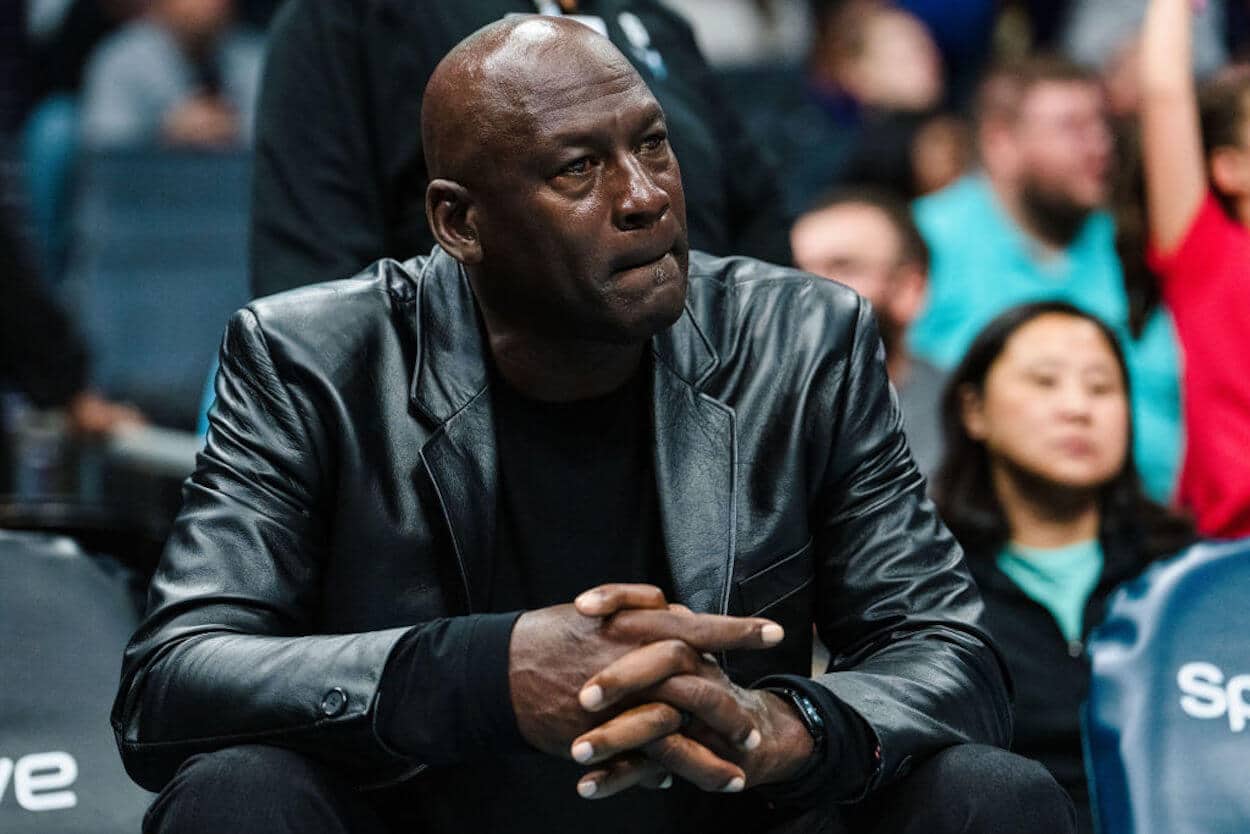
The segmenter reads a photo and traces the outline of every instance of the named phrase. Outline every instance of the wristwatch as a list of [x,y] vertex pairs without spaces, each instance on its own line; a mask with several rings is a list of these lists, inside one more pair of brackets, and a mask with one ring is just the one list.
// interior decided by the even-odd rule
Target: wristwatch
[[767,688],[767,690],[786,700],[793,705],[812,740],[812,750],[809,758],[800,771],[793,779],[797,781],[809,774],[817,765],[821,759],[826,739],[826,726],[825,721],[819,709],[806,694],[800,690],[786,687]]

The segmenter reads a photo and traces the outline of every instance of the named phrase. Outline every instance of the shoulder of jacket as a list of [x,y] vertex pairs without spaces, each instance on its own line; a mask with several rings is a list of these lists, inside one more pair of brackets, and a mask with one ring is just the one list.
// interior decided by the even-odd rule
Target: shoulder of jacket
[[415,306],[423,268],[429,259],[422,257],[401,263],[391,259],[379,260],[353,277],[300,287],[255,300],[244,308],[252,316],[265,339],[272,345],[275,340],[291,345],[303,345],[315,356],[319,345],[370,340],[379,328],[393,329],[395,310]]
[[692,251],[690,265],[690,287],[688,303],[696,319],[715,344],[738,343],[746,336],[785,345],[789,351],[837,349],[857,330],[863,301],[854,291],[842,284],[795,269],[741,256],[719,257]]

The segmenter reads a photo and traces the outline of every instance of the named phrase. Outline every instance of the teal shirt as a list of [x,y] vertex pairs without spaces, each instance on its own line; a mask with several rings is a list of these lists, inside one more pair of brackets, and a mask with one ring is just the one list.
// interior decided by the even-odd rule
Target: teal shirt
[[1017,304],[1040,300],[1064,300],[1103,319],[1117,334],[1125,349],[1131,378],[1136,462],[1149,494],[1162,502],[1171,498],[1179,469],[1182,438],[1180,387],[1180,354],[1170,313],[1160,307],[1148,322],[1140,339],[1131,340],[1128,328],[1128,304],[1121,267],[1114,248],[1114,225],[1108,213],[1092,214],[1068,249],[1057,255],[1047,255],[1011,221],[983,175],[969,175],[944,190],[916,201],[915,217],[933,253],[928,306],[908,332],[912,351],[946,370],[957,364],[978,332],[996,315]]
[[1054,618],[1065,639],[1071,642],[1080,640],[1083,632],[1083,620],[1085,608],[1103,572],[1104,555],[1100,544],[1096,539],[1061,548],[1051,549],[1028,548],[1009,543],[997,557],[997,565],[1025,594],[1048,610]]

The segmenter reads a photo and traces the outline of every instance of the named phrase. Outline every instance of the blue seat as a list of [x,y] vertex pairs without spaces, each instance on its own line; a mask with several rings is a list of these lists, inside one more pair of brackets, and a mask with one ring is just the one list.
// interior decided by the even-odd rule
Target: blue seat
[[249,301],[247,262],[250,161],[249,155],[137,150],[89,156],[83,162],[73,228],[71,304],[76,310],[93,352],[93,384],[116,398],[135,402],[160,424],[189,429],[195,426],[203,383],[213,361],[230,314]]
[[1093,675],[1083,716],[1086,757],[1097,824],[1101,834],[1244,834],[1250,830],[1250,540],[1196,546],[1174,559],[1158,565],[1116,593],[1110,603],[1106,620],[1089,639]]

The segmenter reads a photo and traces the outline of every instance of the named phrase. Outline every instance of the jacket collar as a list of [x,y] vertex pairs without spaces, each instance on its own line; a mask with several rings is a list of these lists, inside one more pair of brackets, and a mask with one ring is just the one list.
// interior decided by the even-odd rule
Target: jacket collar
[[[420,455],[448,522],[470,611],[483,611],[493,575],[498,468],[485,342],[476,303],[462,266],[437,247],[423,263],[417,282],[416,322],[420,341],[410,393],[413,408],[436,427]],[[688,307],[674,325],[653,339],[654,364],[653,395],[654,460],[663,540],[676,599],[696,611],[727,611],[734,552],[736,435],[734,410],[700,391],[719,361]]]
[[[435,425],[444,424],[484,390],[489,382],[482,326],[474,297],[462,266],[436,246],[423,263],[418,277],[416,318],[421,341],[410,391],[411,404]],[[652,339],[652,350],[659,364],[693,388],[698,389],[718,364],[718,358],[687,307],[675,324]]]

